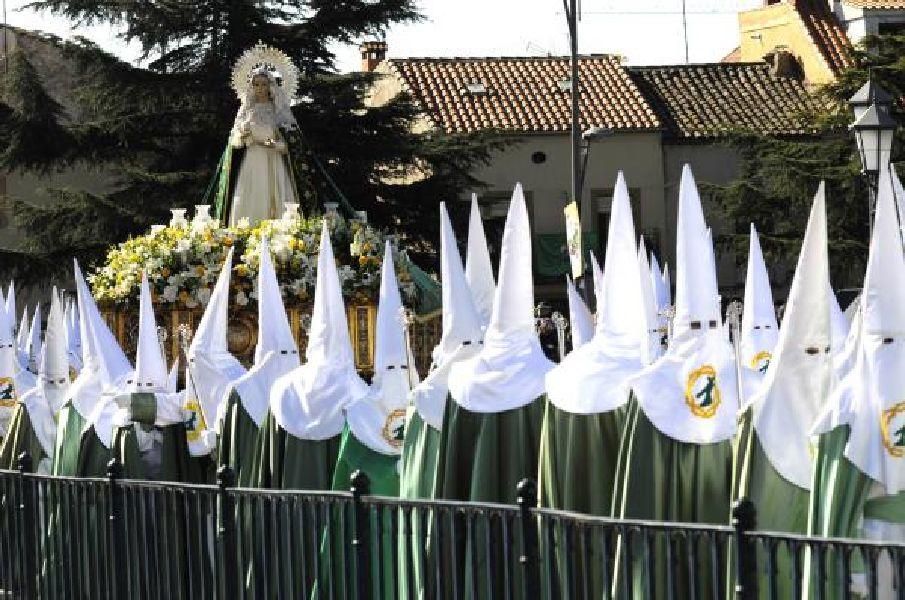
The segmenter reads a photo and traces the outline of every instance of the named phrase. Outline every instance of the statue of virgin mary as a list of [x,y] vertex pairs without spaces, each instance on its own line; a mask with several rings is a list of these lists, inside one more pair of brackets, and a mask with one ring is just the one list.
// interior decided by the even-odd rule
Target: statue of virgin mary
[[252,225],[263,220],[278,218],[282,212],[284,203],[299,203],[285,132],[298,127],[290,108],[290,99],[297,87],[298,72],[287,55],[260,42],[239,58],[233,70],[232,86],[241,102],[230,134],[229,142],[221,160],[215,198],[215,215],[224,225],[233,226],[245,217]]

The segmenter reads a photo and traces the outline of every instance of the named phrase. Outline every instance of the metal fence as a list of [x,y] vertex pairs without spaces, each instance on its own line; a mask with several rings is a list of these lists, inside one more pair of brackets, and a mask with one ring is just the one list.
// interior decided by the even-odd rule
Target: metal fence
[[0,471],[0,589],[7,598],[370,598],[501,598],[792,598],[905,597],[905,545],[756,532],[753,505],[743,500],[733,508],[731,526],[617,520],[537,508],[535,483],[527,479],[518,488],[516,505],[404,500],[368,495],[367,477],[357,473],[348,492],[306,492],[233,488],[229,471],[221,470],[216,486],[122,480],[118,463],[111,462],[107,479],[61,478],[31,474],[31,460],[22,457],[19,471]]

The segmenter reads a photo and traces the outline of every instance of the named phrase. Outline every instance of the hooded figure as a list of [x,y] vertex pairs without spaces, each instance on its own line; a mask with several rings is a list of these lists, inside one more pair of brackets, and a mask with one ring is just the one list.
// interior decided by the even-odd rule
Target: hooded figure
[[[712,247],[692,173],[687,165],[683,169],[679,195],[677,245],[677,280],[674,331],[667,353],[627,382],[637,401],[631,404],[620,450],[621,461],[618,485],[614,498],[614,517],[721,524],[728,523],[731,482],[732,438],[735,433],[738,407],[738,380],[732,351],[722,325]],[[658,582],[665,582],[665,558],[660,547],[656,554],[655,575]],[[705,586],[696,593],[700,596],[717,591],[705,589],[710,583],[698,582]],[[636,564],[635,577],[644,576],[644,565]]]
[[[482,319],[476,307],[467,282],[452,227],[444,203],[440,204],[441,281],[442,289],[442,337],[432,354],[434,360],[428,375],[411,393],[412,404],[405,430],[402,454],[402,470],[400,482],[400,497],[414,499],[433,499],[441,433],[449,391],[449,377],[452,366],[475,355],[480,351],[483,334]],[[413,546],[407,550],[417,557],[424,550],[423,540],[413,539],[400,529],[400,556],[405,556],[407,543]],[[425,582],[425,577],[431,575],[430,569],[423,570],[415,560],[411,567],[416,590],[434,589],[432,585]],[[408,561],[400,561],[399,581],[408,581]],[[417,514],[412,516],[414,531],[423,531]]]
[[[630,394],[626,381],[649,363],[644,287],[650,287],[649,272],[646,267],[642,270],[635,244],[635,235],[628,191],[621,172],[617,179],[612,201],[602,286],[598,293],[598,312],[595,334],[589,342],[571,353],[546,376],[547,403],[540,449],[540,504],[545,507],[610,517],[616,478],[620,435]],[[603,560],[603,550],[596,540],[589,545],[590,556],[562,551],[556,554],[560,576],[553,586],[567,586],[565,564],[573,563],[575,569],[590,577],[594,597],[604,593],[602,580],[593,566]],[[564,595],[564,587],[553,595]]]
[[403,323],[403,306],[396,278],[391,245],[386,242],[381,278],[376,325],[375,370],[369,393],[348,406],[346,410],[346,428],[344,432],[333,480],[333,489],[348,490],[351,473],[360,468],[370,477],[372,494],[396,497],[399,493],[400,456],[402,449],[409,394],[418,377],[409,355]]
[[62,316],[55,287],[50,306],[40,374],[37,380],[29,371],[22,370],[17,359],[12,333],[12,324],[5,310],[0,310],[0,365],[3,365],[2,394],[0,401],[0,410],[4,416],[3,427],[3,443],[0,447],[0,469],[16,469],[19,456],[22,452],[28,452],[38,473],[49,474],[53,457],[53,446],[56,433],[56,414],[63,402],[69,383],[69,369],[65,362],[60,364],[60,349],[62,345],[65,360],[65,341],[62,337]]
[[[757,232],[753,224],[750,225],[749,251],[741,328],[739,355],[741,360],[741,367],[746,370],[746,381],[752,382],[750,393],[755,393],[759,387],[768,368],[778,337],[778,328],[770,283]],[[746,400],[750,398],[750,394],[746,392]]]
[[18,327],[16,336],[17,352],[18,359],[24,368],[28,369],[28,349],[30,329],[28,318],[27,306],[23,308],[22,316]]
[[290,372],[300,365],[298,346],[292,333],[272,261],[268,240],[262,237],[259,248],[258,297],[258,341],[255,351],[255,364],[249,371],[234,382],[227,392],[228,396],[222,406],[224,415],[220,429],[219,464],[233,469],[239,487],[250,487],[255,484],[260,458],[257,454],[259,447],[259,435],[267,413],[271,389],[278,378]]
[[[876,212],[861,302],[860,327],[854,364],[828,400],[825,410],[811,431],[818,439],[808,524],[808,534],[852,538],[857,537],[901,543],[905,540],[905,388],[905,289],[905,258],[896,222],[893,189],[888,170],[882,169],[880,175]],[[880,597],[892,597],[888,559],[881,558],[879,571]],[[838,566],[833,562],[829,581],[839,580]],[[853,579],[857,585],[864,582],[864,574],[856,574]]]
[[356,373],[347,321],[345,304],[333,254],[328,224],[325,219],[320,240],[316,286],[305,363],[277,379],[271,388],[269,414],[266,418],[261,436],[260,486],[278,489],[330,490],[341,437],[345,424],[345,409],[368,393],[368,386]]
[[593,337],[594,327],[592,314],[576,289],[570,277],[566,276],[566,287],[569,309],[569,324],[571,329],[572,351],[574,351],[586,343]]
[[[448,379],[451,402],[447,402],[439,448],[436,496],[442,499],[508,503],[515,502],[517,485],[523,478],[535,476],[538,467],[537,452],[545,402],[544,376],[554,366],[544,355],[535,331],[530,225],[521,185],[517,183],[510,203],[502,241],[498,283],[495,293],[492,315],[485,334],[483,347],[476,356],[453,365]],[[487,560],[483,552],[468,564],[473,564]],[[469,567],[469,577],[477,576]],[[497,566],[504,557],[498,555]]]
[[71,376],[78,374],[82,367],[82,345],[80,335],[80,330],[78,309],[77,302],[70,299],[65,316],[66,320],[66,329],[67,351],[71,372]]
[[593,288],[596,301],[596,309],[598,313],[601,309],[601,301],[603,286],[603,271],[600,266],[593,251],[589,251],[589,258],[591,265]]
[[120,409],[113,418],[117,428],[114,440],[114,452],[124,467],[126,473],[130,478],[200,483],[213,481],[213,465],[208,457],[193,458],[188,448],[184,414],[185,394],[170,390],[170,375],[159,339],[147,277],[142,273],[139,297],[139,325],[134,374],[127,380],[125,392],[117,395],[115,400]]
[[645,319],[646,345],[645,364],[650,364],[662,354],[665,348],[665,328],[661,328],[660,321],[660,311],[657,304],[656,291],[652,284],[652,273],[643,236],[639,238],[638,259],[640,273],[645,279],[641,284]]
[[236,358],[229,352],[227,339],[229,291],[234,248],[230,247],[202,317],[196,329],[187,353],[185,406],[187,438],[190,451],[196,457],[210,454],[216,444],[216,424],[231,384],[245,374],[246,370]]
[[491,314],[496,284],[494,278],[491,260],[478,203],[477,197],[474,193],[472,197],[469,221],[465,271],[465,279],[470,289],[485,328],[489,322]]
[[14,282],[11,280],[8,287],[7,294],[4,300],[4,305],[6,312],[8,321],[14,338],[16,337],[16,300],[15,295]]
[[[748,497],[758,510],[758,529],[802,534],[806,531],[813,462],[809,430],[824,405],[833,380],[830,316],[826,291],[828,284],[828,257],[824,189],[822,183],[815,197],[789,294],[777,344],[770,349],[771,357],[759,390],[748,398],[750,409],[745,408],[739,452],[736,457],[736,471],[740,474],[736,498]],[[777,555],[775,579],[782,588],[779,597],[792,597],[793,570],[788,555],[780,551]],[[745,313],[750,305],[746,289]],[[764,579],[760,584],[767,590],[768,582]],[[748,348],[749,357],[755,350]]]
[[133,376],[133,370],[122,349],[104,321],[88,288],[76,261],[74,271],[78,300],[83,369],[70,387],[67,399],[59,413],[55,448],[53,458],[53,473],[60,476],[105,476],[114,434],[113,417],[117,409],[113,399],[119,392],[126,390],[126,380]]

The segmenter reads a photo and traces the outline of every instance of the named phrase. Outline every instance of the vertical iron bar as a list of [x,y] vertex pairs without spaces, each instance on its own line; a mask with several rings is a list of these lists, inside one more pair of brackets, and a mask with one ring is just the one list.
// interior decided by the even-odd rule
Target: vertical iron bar
[[732,524],[734,528],[734,539],[736,551],[736,575],[735,596],[741,600],[752,600],[757,597],[757,562],[755,541],[747,534],[756,528],[756,510],[754,504],[746,498],[742,498],[735,503],[732,509]]
[[33,465],[32,458],[26,451],[18,456],[17,465],[19,473],[20,492],[19,496],[20,502],[18,507],[19,519],[19,529],[22,542],[21,547],[23,555],[21,556],[22,572],[22,588],[24,597],[29,599],[37,597],[34,585],[37,577],[34,544],[36,539],[35,528],[35,513],[36,509],[33,488],[26,479],[25,475],[32,472]]
[[362,496],[368,495],[370,483],[367,474],[360,470],[356,470],[351,476],[350,489],[352,496],[354,515],[354,536],[352,543],[356,576],[356,593],[359,600],[369,599],[371,590],[369,553],[370,531],[367,506],[362,503]]
[[220,567],[220,588],[224,598],[238,598],[238,591],[236,583],[239,570],[236,551],[236,531],[234,498],[228,493],[228,489],[234,485],[235,479],[233,471],[226,465],[220,467],[217,473],[218,496],[217,511],[218,532],[217,540],[221,548],[222,563]]
[[108,488],[110,495],[110,499],[108,520],[110,540],[110,553],[109,558],[113,575],[113,586],[116,598],[126,598],[126,590],[123,584],[123,578],[119,576],[120,572],[119,564],[125,556],[125,542],[124,537],[125,533],[123,515],[123,489],[117,482],[122,476],[122,464],[114,457],[107,465]]
[[517,485],[517,502],[519,509],[522,540],[522,553],[519,559],[522,575],[525,597],[530,598],[539,598],[540,592],[538,542],[538,533],[536,524],[532,516],[532,509],[537,508],[537,486],[533,479],[524,479]]

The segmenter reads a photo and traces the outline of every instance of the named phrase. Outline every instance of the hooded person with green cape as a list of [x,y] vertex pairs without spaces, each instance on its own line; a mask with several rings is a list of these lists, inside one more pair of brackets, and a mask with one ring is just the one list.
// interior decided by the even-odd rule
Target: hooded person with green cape
[[[822,183],[814,200],[776,344],[770,347],[771,356],[762,382],[742,414],[745,444],[736,457],[739,476],[737,498],[747,497],[757,509],[757,529],[802,534],[807,531],[807,515],[814,461],[809,436],[810,428],[824,406],[834,379],[831,352],[831,333],[827,289],[829,272],[824,192]],[[795,586],[792,557],[782,546],[774,558],[772,577],[767,575],[768,563],[766,552],[757,559],[762,569],[759,587],[763,594],[773,593],[777,597],[793,597]],[[746,313],[752,301],[746,289]]]
[[[404,499],[433,499],[440,438],[449,389],[449,373],[454,364],[474,356],[479,352],[483,335],[481,317],[474,302],[474,289],[468,284],[445,203],[440,204],[440,234],[441,250],[440,273],[442,290],[442,333],[440,341],[432,352],[432,364],[429,374],[412,391],[402,450],[402,471],[400,479],[400,497]],[[433,526],[413,513],[411,521],[411,530],[418,533],[413,536],[400,529],[399,569],[400,597],[410,597],[409,588],[414,588],[415,594],[434,589],[437,582],[424,581],[432,572],[425,566],[430,544],[429,533],[420,534]],[[483,241],[483,228],[480,233],[469,235],[469,240],[473,239]],[[474,249],[475,263],[483,262],[483,255]]]
[[[905,539],[905,392],[905,289],[905,260],[897,221],[889,170],[881,169],[876,211],[868,261],[861,299],[860,327],[854,364],[829,398],[826,408],[811,430],[818,438],[808,523],[808,534],[833,537],[856,537],[901,544]],[[857,550],[851,554],[851,581],[846,581],[834,554],[808,557],[812,574],[816,568],[814,561],[823,558],[829,588],[823,597],[843,597],[850,590],[860,594],[877,593],[880,598],[894,597],[893,576],[888,554],[881,552],[874,571],[869,564],[859,565],[863,556]],[[820,583],[815,576],[805,578],[806,597],[818,596]],[[875,576],[877,590],[867,589]]]
[[639,236],[638,258],[639,268],[645,280],[642,284],[643,308],[645,327],[645,339],[648,362],[652,362],[661,356],[665,349],[665,340],[664,330],[660,325],[660,312],[657,305],[656,290],[653,286],[650,278],[652,274],[647,251],[643,236]]
[[[8,470],[17,469],[18,457],[23,452],[28,452],[35,472],[46,474],[51,472],[56,431],[56,416],[64,401],[70,384],[68,360],[62,306],[59,295],[54,286],[52,293],[37,382],[36,386],[20,397],[13,411],[6,434],[0,447],[0,468]],[[6,340],[0,338],[0,362],[15,363],[15,349],[13,345],[10,323],[5,311],[0,308],[0,336],[6,335]]]
[[345,408],[368,394],[368,386],[356,372],[347,322],[345,305],[330,239],[329,224],[325,219],[320,240],[315,293],[305,363],[276,380],[271,390],[269,411],[262,433],[262,464],[260,486],[276,489],[326,490],[332,489],[333,473],[345,424]]
[[566,288],[569,311],[569,327],[571,331],[571,350],[574,351],[589,341],[593,337],[594,327],[593,318],[590,311],[584,301],[579,294],[571,278],[567,274],[566,279]]
[[[514,504],[518,485],[523,479],[537,477],[538,453],[545,401],[544,378],[553,365],[544,355],[535,331],[530,225],[521,185],[517,183],[510,203],[502,242],[499,275],[490,322],[485,333],[484,345],[476,356],[453,365],[448,379],[451,402],[447,402],[440,439],[435,496],[442,499]],[[458,550],[462,559],[458,565],[470,565],[460,582],[465,582],[465,589],[501,585],[500,578],[487,570],[491,562],[500,567],[503,556],[489,557],[478,542],[489,523],[482,521],[477,523]],[[472,559],[464,562],[465,553]]]
[[[614,517],[709,524],[728,524],[731,493],[732,445],[738,408],[738,383],[735,361],[722,324],[712,247],[692,173],[687,165],[683,169],[679,195],[677,245],[677,280],[674,331],[667,353],[628,381],[635,400],[629,403],[627,421],[621,440],[617,488],[614,494]],[[654,556],[651,569],[638,551],[632,557],[620,556],[620,560],[634,560],[634,579],[619,578],[615,590],[630,585],[632,594],[651,594],[650,586],[655,586],[657,595],[665,593],[667,564],[663,538],[657,538],[650,549]],[[699,547],[692,567],[699,573],[719,572],[721,568],[705,559],[709,554]],[[710,589],[710,578],[696,577],[696,597],[718,592],[722,585]],[[672,579],[673,584],[689,589],[684,569]],[[623,539],[622,552],[628,547]]]
[[259,245],[258,298],[258,339],[255,351],[255,362],[251,369],[232,383],[221,406],[223,415],[220,430],[219,464],[233,469],[238,487],[252,487],[256,485],[260,463],[260,432],[267,414],[271,388],[276,380],[300,366],[299,351],[289,323],[273,264],[268,239],[262,238]]
[[203,314],[185,353],[187,358],[185,403],[183,407],[186,419],[185,425],[188,448],[192,456],[199,457],[211,455],[217,448],[217,426],[224,411],[232,383],[247,373],[245,368],[228,350],[229,292],[234,249],[230,247]]
[[208,457],[196,458],[191,455],[187,441],[184,410],[185,394],[170,389],[172,372],[168,371],[163,349],[160,343],[147,276],[143,272],[140,284],[139,303],[139,322],[134,374],[126,380],[125,390],[114,397],[115,407],[108,409],[115,430],[113,449],[129,478],[198,483],[213,482],[213,465]]
[[[649,286],[649,272],[640,270],[628,191],[620,171],[612,201],[602,286],[597,295],[599,309],[594,337],[587,343],[574,351],[546,375],[547,404],[540,446],[540,506],[602,516],[611,516],[621,432],[630,395],[627,380],[645,367],[651,360],[646,331],[655,324],[646,323],[644,286]],[[569,597],[580,593],[578,585],[587,576],[592,596],[605,594],[598,566],[612,559],[602,555],[599,538],[590,542],[588,554],[577,548],[566,548],[563,532],[557,531],[557,578],[549,583],[553,596]]]
[[[383,260],[376,321],[375,370],[369,393],[350,404],[346,409],[346,426],[343,433],[333,478],[333,490],[348,491],[352,474],[359,470],[368,475],[370,494],[394,497],[399,495],[401,456],[409,391],[418,378],[409,353],[403,322],[405,315],[396,277],[391,244],[387,240]],[[374,525],[372,548],[378,548],[385,560],[371,562],[371,581],[375,590],[380,590],[382,597],[395,597],[395,574],[397,566],[394,561],[396,540],[393,536],[392,515],[384,510],[379,529]],[[334,531],[332,561],[341,563],[343,548],[342,541]],[[339,593],[349,580],[343,576],[334,576],[334,591]]]
[[105,477],[108,463],[112,456],[113,431],[112,416],[115,406],[113,399],[124,387],[133,370],[127,358],[100,313],[76,262],[75,277],[80,317],[80,336],[83,352],[83,368],[70,387],[67,399],[59,413],[53,460],[53,474],[60,476]]

